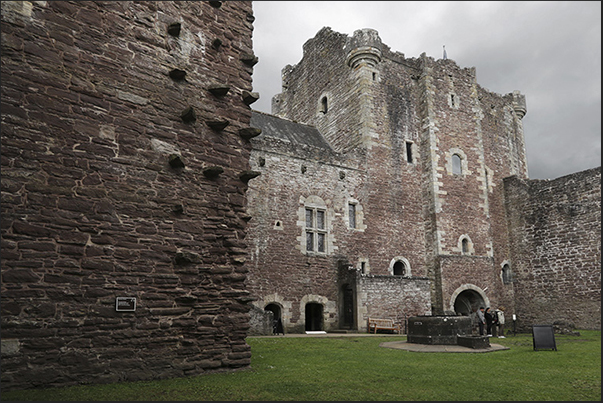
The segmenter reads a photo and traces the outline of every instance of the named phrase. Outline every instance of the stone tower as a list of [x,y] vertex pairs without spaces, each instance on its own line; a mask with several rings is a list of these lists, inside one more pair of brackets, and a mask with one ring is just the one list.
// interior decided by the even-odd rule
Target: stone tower
[[245,340],[249,319],[249,294],[244,285],[246,248],[244,241],[247,222],[246,196],[251,145],[241,134],[250,130],[253,65],[258,61],[252,49],[253,16],[251,2],[192,1],[86,2],[50,1],[2,1],[2,304],[2,389],[44,387],[157,379],[248,368],[251,354]]
[[[454,313],[469,314],[481,304],[494,307],[502,305],[513,311],[513,285],[509,280],[512,268],[507,231],[502,179],[511,176],[528,179],[521,118],[526,114],[525,98],[517,91],[500,96],[477,85],[474,68],[461,68],[452,60],[435,60],[425,55],[410,59],[384,45],[374,29],[356,30],[351,38],[324,28],[304,44],[304,56],[298,64],[282,70],[282,92],[272,99],[273,116],[254,113],[251,124],[262,129],[262,135],[253,139],[252,165],[263,174],[253,181],[250,190],[250,242],[258,246],[251,259],[253,263],[248,282],[259,308],[272,304],[279,307],[290,330],[303,330],[304,306],[311,300],[323,307],[323,328],[334,329],[350,323],[341,319],[350,310],[354,312],[351,328],[364,329],[368,317]],[[277,252],[261,240],[278,235],[270,230],[264,232],[261,221],[267,218],[266,226],[279,220],[279,251],[289,238],[296,245],[307,236],[302,211],[311,209],[308,198],[321,200],[326,219],[326,246],[323,253],[303,249],[304,244],[273,268]],[[263,206],[261,193],[280,186],[285,187],[291,198]],[[294,148],[294,143],[304,144],[305,149],[320,149],[321,153],[293,153],[277,146],[277,138]],[[295,121],[307,125],[296,138],[287,135]],[[288,285],[278,283],[286,266]],[[289,224],[283,218],[290,214],[298,218]],[[321,136],[327,147],[315,140]],[[268,278],[270,285],[260,287]]]

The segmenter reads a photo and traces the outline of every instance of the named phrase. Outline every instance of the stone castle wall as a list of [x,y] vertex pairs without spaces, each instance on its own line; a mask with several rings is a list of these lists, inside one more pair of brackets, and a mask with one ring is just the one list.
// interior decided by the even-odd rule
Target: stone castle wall
[[[304,56],[298,64],[283,68],[281,93],[273,98],[273,113],[280,117],[316,127],[336,153],[330,159],[301,156],[300,161],[292,161],[271,141],[255,138],[252,159],[263,157],[266,163],[261,177],[253,183],[251,193],[284,188],[292,201],[316,192],[325,200],[343,199],[333,217],[345,214],[345,199],[354,199],[362,209],[364,228],[351,234],[348,228],[334,226],[330,235],[335,241],[318,273],[334,273],[342,260],[368,276],[356,283],[357,307],[356,324],[361,330],[367,316],[389,315],[398,309],[424,315],[423,309],[410,305],[404,293],[385,293],[395,298],[373,295],[382,285],[370,286],[370,281],[380,283],[378,276],[392,276],[395,261],[403,262],[407,278],[429,278],[433,313],[454,312],[455,298],[464,290],[469,288],[494,307],[504,304],[512,313],[513,307],[513,286],[502,281],[502,267],[510,260],[502,179],[511,175],[527,176],[521,119],[525,113],[525,99],[518,92],[502,95],[492,93],[477,84],[474,69],[460,68],[453,60],[435,60],[424,55],[419,58],[407,58],[382,44],[376,31],[369,29],[357,30],[351,38],[324,28],[304,44]],[[308,274],[315,263],[287,246],[297,243],[292,234],[268,232],[254,226],[249,236],[266,246],[256,251],[262,272],[251,271],[249,291],[260,297],[256,304],[266,304],[275,294],[253,285],[260,282],[276,287],[272,280],[285,276],[281,268],[309,265],[305,271],[291,271],[285,275],[291,285]],[[295,203],[284,203],[276,196],[263,201],[253,198],[249,206],[257,224],[267,212],[272,217],[295,217]],[[313,177],[294,171],[304,162],[320,175]],[[354,167],[342,180],[336,180],[337,165]],[[298,296],[285,286],[278,297],[298,301]],[[307,281],[317,295],[327,295],[311,277]],[[452,158],[456,153],[461,159],[460,172],[454,172]],[[341,291],[330,288],[328,300],[340,301],[333,294]],[[259,203],[269,206],[270,212],[256,209]],[[423,296],[418,292],[415,299],[422,302]],[[467,241],[467,251],[462,250],[463,240]],[[293,162],[291,170],[281,166]],[[278,164],[268,165],[270,160],[278,160]]]
[[[249,105],[254,58],[252,47],[252,2],[153,2],[120,2],[2,1],[2,290],[2,389],[25,388],[157,379],[249,367],[251,353],[245,339],[249,325],[249,293],[246,288],[246,194],[251,146],[238,132],[249,127],[251,114]],[[117,297],[135,297],[135,310],[117,311]]]
[[581,329],[601,329],[601,167],[549,180],[523,180],[516,177],[507,178],[504,183],[507,196],[506,205],[509,215],[509,230],[513,254],[513,278],[515,293],[518,328],[529,331],[531,324],[551,324],[557,321],[571,323]]

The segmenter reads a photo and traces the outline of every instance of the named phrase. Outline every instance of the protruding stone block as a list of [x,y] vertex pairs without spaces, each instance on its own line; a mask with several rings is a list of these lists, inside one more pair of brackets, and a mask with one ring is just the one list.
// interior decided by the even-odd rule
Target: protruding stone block
[[242,98],[245,104],[249,105],[255,102],[259,99],[259,93],[257,92],[250,92],[246,90],[242,91]]
[[222,97],[226,95],[230,89],[230,86],[225,84],[212,84],[208,86],[208,91],[217,97]]
[[224,119],[213,119],[215,120],[210,120],[206,121],[206,125],[212,129],[213,130],[217,131],[221,131],[229,125],[230,123],[228,120]]
[[239,134],[242,138],[246,139],[250,139],[257,136],[261,134],[262,130],[258,128],[252,127],[246,127],[248,128],[243,128],[239,130]]
[[211,166],[206,168],[202,171],[204,175],[208,178],[215,178],[219,176],[220,174],[224,172],[223,168],[219,166]]
[[244,182],[248,182],[250,180],[262,174],[260,173],[262,172],[250,170],[245,170],[247,171],[243,171],[239,176],[240,180]]
[[181,114],[181,118],[184,122],[189,123],[194,122],[196,119],[196,115],[194,109],[190,106],[184,110]]
[[252,66],[253,66],[258,63],[259,59],[258,57],[252,54],[250,54],[246,53],[242,55],[240,60],[247,65]]

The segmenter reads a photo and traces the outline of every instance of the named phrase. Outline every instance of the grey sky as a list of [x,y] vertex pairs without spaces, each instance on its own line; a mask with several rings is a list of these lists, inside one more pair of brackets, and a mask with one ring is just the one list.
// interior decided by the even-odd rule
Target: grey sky
[[281,91],[281,69],[288,64],[295,65],[302,59],[302,45],[325,26],[343,34],[352,35],[356,29],[371,28],[377,30],[384,44],[410,58],[417,58],[424,52],[435,59],[440,58],[445,44],[448,58],[453,60],[462,68],[475,66],[479,85],[493,92],[503,94],[518,90],[526,96],[528,112],[523,119],[530,179],[551,179],[601,165],[601,1],[470,2],[358,1],[253,1],[255,19],[253,37],[254,51],[260,62],[254,66],[253,90],[260,93],[260,99],[252,105],[252,109],[270,113],[271,98]]

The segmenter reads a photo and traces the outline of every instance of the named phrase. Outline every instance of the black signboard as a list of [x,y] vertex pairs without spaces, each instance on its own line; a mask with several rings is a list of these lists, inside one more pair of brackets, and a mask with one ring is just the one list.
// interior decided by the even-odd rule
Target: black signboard
[[551,349],[557,351],[555,340],[553,325],[532,325],[533,342],[533,346],[534,350]]
[[136,298],[132,297],[117,297],[116,300],[116,311],[135,311],[136,307]]

